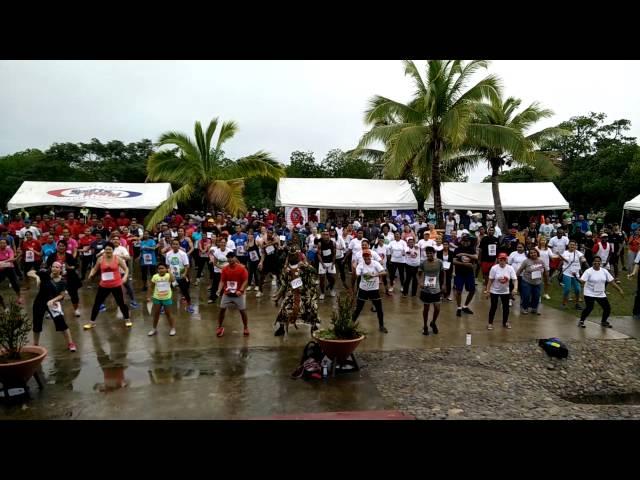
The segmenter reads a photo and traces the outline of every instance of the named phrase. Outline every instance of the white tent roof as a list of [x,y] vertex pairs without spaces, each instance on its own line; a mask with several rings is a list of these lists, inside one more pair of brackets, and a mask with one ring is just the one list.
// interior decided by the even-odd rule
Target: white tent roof
[[391,209],[406,210],[417,209],[417,201],[407,180],[380,180],[337,178],[281,178],[278,184],[276,200],[276,206],[290,206],[331,209],[393,210]]
[[86,207],[112,209],[132,209],[153,210],[173,193],[170,183],[121,183],[77,182],[41,182],[25,181],[8,203],[8,209],[11,210],[35,206],[42,206],[57,205],[73,207]]
[[629,201],[624,204],[624,209],[627,210],[631,210],[640,211],[640,195],[636,196],[636,197]]
[[[537,183],[500,183],[500,194],[503,210],[508,211],[549,210],[564,210],[569,208],[569,204],[552,182],[541,182]],[[474,183],[442,182],[441,187],[442,205],[443,209],[465,209],[490,210],[495,209],[492,192],[492,183]],[[425,204],[426,208],[433,207],[433,197],[431,193]]]

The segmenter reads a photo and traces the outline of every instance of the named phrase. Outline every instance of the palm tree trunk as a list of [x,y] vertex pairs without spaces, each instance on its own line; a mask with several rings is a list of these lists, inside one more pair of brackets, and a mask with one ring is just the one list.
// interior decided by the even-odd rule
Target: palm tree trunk
[[491,164],[492,170],[491,177],[492,191],[495,209],[497,223],[504,235],[507,229],[506,221],[502,207],[499,186],[499,173],[500,159],[491,159]]
[[441,153],[440,143],[436,143],[434,147],[434,152],[432,164],[432,175],[431,175],[434,206],[437,218],[437,228],[441,229],[445,227],[444,219],[442,214],[441,183],[440,165]]

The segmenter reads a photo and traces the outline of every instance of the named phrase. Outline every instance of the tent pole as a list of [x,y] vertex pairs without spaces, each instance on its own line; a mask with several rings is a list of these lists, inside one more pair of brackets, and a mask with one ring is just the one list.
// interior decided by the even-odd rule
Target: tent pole
[[625,210],[623,206],[622,213],[620,223],[620,229],[622,232],[623,228],[623,224],[624,214]]

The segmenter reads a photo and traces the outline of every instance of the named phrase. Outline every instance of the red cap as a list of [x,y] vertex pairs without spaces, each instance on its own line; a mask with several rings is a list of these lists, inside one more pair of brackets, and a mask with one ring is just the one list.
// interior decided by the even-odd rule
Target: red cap
[[500,253],[497,258],[500,259],[508,259],[508,255],[507,254],[503,252],[504,253]]

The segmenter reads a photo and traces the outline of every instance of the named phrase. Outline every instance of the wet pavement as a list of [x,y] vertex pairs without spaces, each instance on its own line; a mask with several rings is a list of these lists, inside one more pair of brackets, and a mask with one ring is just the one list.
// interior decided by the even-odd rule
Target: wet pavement
[[[310,338],[308,326],[302,324],[298,330],[291,328],[287,337],[273,337],[274,321],[277,311],[269,295],[271,287],[266,287],[265,296],[257,299],[253,290],[246,294],[251,336],[243,337],[239,313],[229,308],[225,322],[225,337],[217,338],[214,331],[219,307],[207,304],[207,284],[191,287],[196,313],[190,316],[182,307],[177,316],[177,336],[169,337],[167,320],[161,316],[158,335],[147,337],[151,319],[138,284],[135,292],[142,307],[133,311],[134,327],[129,331],[117,317],[112,298],[107,301],[107,312],[99,314],[96,329],[84,332],[81,325],[87,320],[96,290],[84,287],[80,292],[82,318],[75,319],[70,303],[65,304],[65,313],[79,350],[75,353],[68,352],[62,335],[56,332],[51,321],[46,319],[41,342],[50,352],[43,364],[46,387],[42,392],[31,382],[32,399],[24,404],[0,407],[0,418],[155,419],[229,419],[312,413],[394,409],[394,405],[382,396],[370,378],[365,364],[360,372],[345,374],[322,381],[292,380],[289,375],[297,367],[303,347]],[[472,333],[472,345],[497,345],[556,336],[566,340],[603,339],[616,340],[640,334],[638,325],[623,317],[611,319],[615,329],[602,329],[595,311],[584,330],[576,326],[578,312],[543,308],[540,316],[520,315],[516,301],[511,314],[512,330],[503,329],[497,318],[495,330],[486,331],[488,300],[476,297],[470,305],[476,314],[455,317],[455,303],[444,303],[439,321],[440,335],[422,336],[422,305],[417,297],[402,298],[397,292],[383,300],[388,335],[378,332],[376,315],[366,306],[360,318],[361,326],[368,334],[357,350],[368,352],[464,346],[467,332]],[[334,298],[328,296],[319,306],[322,326],[328,326]],[[26,305],[31,305],[34,290],[25,292]],[[1,294],[7,299],[10,295],[4,284]]]

